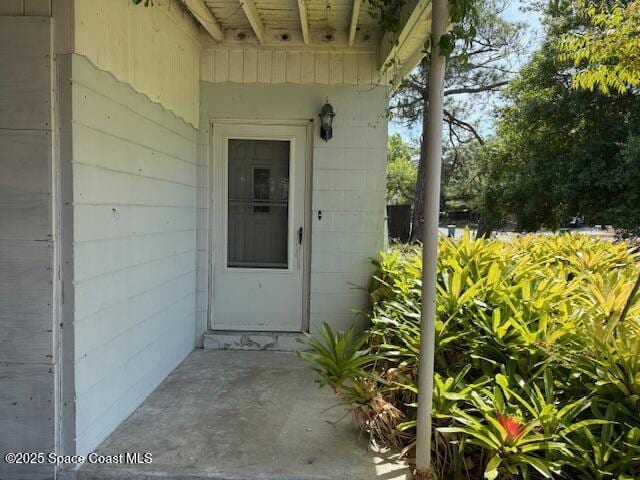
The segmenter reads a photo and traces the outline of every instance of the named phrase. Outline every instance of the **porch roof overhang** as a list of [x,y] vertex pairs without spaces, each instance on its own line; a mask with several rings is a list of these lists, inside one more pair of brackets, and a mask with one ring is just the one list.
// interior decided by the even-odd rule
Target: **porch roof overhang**
[[[400,26],[397,33],[382,32],[378,21],[371,15],[369,0],[183,0],[184,5],[203,29],[203,43],[205,51],[203,79],[214,82],[223,81],[236,81],[247,83],[254,81],[337,84],[341,83],[390,85],[396,89],[401,81],[422,59],[426,53],[424,46],[430,33],[431,0],[408,0],[399,12]],[[291,63],[293,72],[280,75],[270,72],[268,80],[259,76],[260,51],[270,64],[277,61],[272,56],[284,56],[279,62]],[[255,69],[249,65],[249,72],[234,72],[234,54],[236,63],[246,65],[256,61]],[[221,72],[220,66],[224,66],[229,71]],[[305,60],[309,64],[305,70]],[[269,72],[275,67],[270,65]],[[324,62],[326,56],[326,73]]]

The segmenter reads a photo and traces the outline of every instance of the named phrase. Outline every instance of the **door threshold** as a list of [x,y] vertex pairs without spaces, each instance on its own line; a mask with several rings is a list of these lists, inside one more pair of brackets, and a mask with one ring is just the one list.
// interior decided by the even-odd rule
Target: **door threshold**
[[302,332],[261,332],[218,330],[210,330],[204,333],[204,337],[203,348],[211,350],[242,350],[265,351],[284,351],[289,352],[299,349],[304,349],[304,345],[301,344],[296,340],[304,335]]

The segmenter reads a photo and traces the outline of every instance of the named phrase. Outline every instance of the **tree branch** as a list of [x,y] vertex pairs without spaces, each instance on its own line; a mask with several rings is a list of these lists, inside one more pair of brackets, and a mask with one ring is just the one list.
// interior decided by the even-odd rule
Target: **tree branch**
[[446,118],[445,120],[455,125],[457,125],[469,131],[476,139],[480,144],[480,145],[484,145],[484,141],[477,131],[472,125],[457,118],[447,110],[444,110],[443,113]]
[[444,91],[444,96],[469,93],[476,93],[493,90],[501,87],[508,84],[510,80],[507,80],[477,87],[473,87],[455,88]]

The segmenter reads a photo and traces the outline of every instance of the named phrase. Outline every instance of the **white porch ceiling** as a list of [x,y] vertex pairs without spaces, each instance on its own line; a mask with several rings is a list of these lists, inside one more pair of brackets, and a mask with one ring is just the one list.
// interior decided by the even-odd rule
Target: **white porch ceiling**
[[[224,33],[225,41],[241,40],[265,44],[276,41],[294,43],[300,41],[306,44],[313,44],[315,40],[327,39],[327,35],[333,35],[331,42],[338,44],[348,44],[353,29],[353,38],[352,45],[357,42],[364,43],[370,42],[373,36],[378,37],[376,21],[369,15],[369,5],[367,0],[203,0]],[[308,32],[305,39],[304,30]],[[355,11],[356,19],[352,18]]]

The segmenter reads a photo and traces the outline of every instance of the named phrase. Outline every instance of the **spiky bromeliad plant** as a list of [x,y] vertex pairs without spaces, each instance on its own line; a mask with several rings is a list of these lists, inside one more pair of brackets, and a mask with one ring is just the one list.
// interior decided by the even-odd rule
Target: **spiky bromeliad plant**
[[[565,478],[627,480],[640,477],[640,295],[631,296],[639,271],[639,253],[624,243],[611,243],[576,235],[519,237],[506,240],[473,239],[468,233],[460,240],[440,239],[437,277],[436,374],[434,389],[435,467],[441,478],[468,479]],[[330,384],[345,401],[359,405],[358,411],[394,412],[390,415],[369,414],[361,424],[379,444],[403,447],[411,459],[415,429],[420,333],[421,256],[416,248],[400,247],[381,254],[370,287],[370,328],[362,337],[353,329],[341,334],[325,327],[321,337],[307,344],[313,350],[302,355],[313,362],[324,384]],[[624,321],[620,318],[629,297],[633,298]]]
[[555,451],[565,456],[570,455],[567,444],[556,439],[554,435],[547,434],[542,430],[540,420],[536,418],[526,419],[506,412],[507,406],[498,387],[492,392],[485,390],[483,395],[478,392],[473,392],[471,402],[476,408],[457,409],[452,419],[455,426],[439,428],[440,433],[459,434],[451,438],[451,442],[460,442],[479,447],[486,453],[488,458],[484,471],[484,479],[493,480],[499,477],[530,478],[533,470],[545,478],[553,478],[553,474],[560,472],[561,462],[558,455],[548,458],[540,453]]
[[346,331],[334,332],[330,325],[325,321],[317,339],[310,335],[298,340],[310,350],[294,352],[300,357],[310,361],[316,365],[313,369],[320,375],[319,386],[328,385],[337,392],[350,387],[354,382],[369,377],[363,367],[374,361],[376,357],[368,353],[368,349],[364,347],[369,335],[365,333],[357,333],[355,324]]

